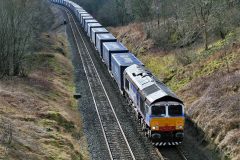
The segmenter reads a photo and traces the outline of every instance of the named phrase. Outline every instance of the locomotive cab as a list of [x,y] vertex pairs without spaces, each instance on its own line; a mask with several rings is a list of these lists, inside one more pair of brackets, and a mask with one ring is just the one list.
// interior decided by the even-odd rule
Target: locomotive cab
[[153,141],[157,141],[170,142],[168,141],[175,142],[181,142],[183,139],[184,135],[183,131],[184,127],[184,107],[181,103],[175,102],[163,102],[159,103],[156,103],[152,105],[151,104],[149,118],[147,118],[149,123],[150,137],[151,137]]
[[182,101],[164,84],[155,77],[147,70],[142,66],[137,65],[133,65],[125,69],[124,74],[124,88],[125,94],[131,106],[134,106],[136,113],[136,117],[139,121],[143,130],[153,143],[159,144],[163,142],[174,144],[179,144],[183,141],[184,133],[183,134],[184,126],[184,106]]

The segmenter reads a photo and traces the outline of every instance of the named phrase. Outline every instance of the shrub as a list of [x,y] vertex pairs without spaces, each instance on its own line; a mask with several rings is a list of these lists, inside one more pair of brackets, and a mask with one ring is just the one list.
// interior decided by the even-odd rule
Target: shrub
[[25,69],[29,66],[31,62],[27,61],[27,57],[33,52],[31,48],[37,43],[37,38],[41,32],[45,29],[49,27],[49,23],[43,21],[44,17],[50,17],[45,14],[49,14],[48,7],[44,7],[47,5],[45,1],[31,0],[0,0],[0,19],[1,23],[0,28],[0,78],[4,76],[14,76],[25,75]]
[[184,50],[182,50],[178,52],[176,54],[175,52],[175,57],[178,64],[185,66],[192,63],[195,59],[196,61],[197,55],[196,53],[191,51],[191,52]]

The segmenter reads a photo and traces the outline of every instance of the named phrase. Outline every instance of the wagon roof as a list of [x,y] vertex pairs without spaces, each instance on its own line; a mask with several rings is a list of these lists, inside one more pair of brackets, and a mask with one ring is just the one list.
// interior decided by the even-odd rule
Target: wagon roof
[[131,53],[122,53],[120,54],[113,54],[112,56],[114,60],[115,58],[115,61],[119,64],[117,65],[124,66],[129,66],[133,64],[143,65],[144,64]]
[[81,14],[81,16],[85,17],[92,16],[88,13],[84,13],[86,14]]
[[128,50],[122,43],[118,42],[105,42],[103,45],[107,50],[112,51],[116,51],[120,50],[124,51],[128,51]]
[[92,27],[96,26],[96,27],[100,26],[99,27],[103,26],[99,23],[89,23],[88,25]]
[[98,23],[98,21],[94,19],[89,19],[84,22],[88,23],[91,22]]
[[95,32],[108,32],[108,30],[107,30],[103,27],[101,28],[93,28],[92,30]]
[[101,39],[117,39],[110,33],[106,33],[108,34],[98,34],[97,37],[99,37]]

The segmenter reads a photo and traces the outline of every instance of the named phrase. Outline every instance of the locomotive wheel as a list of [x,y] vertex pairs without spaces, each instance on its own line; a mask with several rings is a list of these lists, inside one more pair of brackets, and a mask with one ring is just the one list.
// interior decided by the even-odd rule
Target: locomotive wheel
[[146,137],[148,137],[149,133],[149,127],[146,127],[145,134]]
[[125,91],[123,91],[122,94],[125,99],[127,97]]
[[147,136],[150,140],[151,138],[151,134],[152,134],[150,129],[148,128],[147,132]]
[[140,116],[138,114],[138,122],[141,126],[142,122],[141,124],[142,121]]
[[135,111],[135,115],[137,122],[139,119],[138,112]]
[[147,129],[144,133],[145,136],[148,137],[148,131]]
[[141,122],[141,130],[144,131],[144,121],[141,117],[140,124]]

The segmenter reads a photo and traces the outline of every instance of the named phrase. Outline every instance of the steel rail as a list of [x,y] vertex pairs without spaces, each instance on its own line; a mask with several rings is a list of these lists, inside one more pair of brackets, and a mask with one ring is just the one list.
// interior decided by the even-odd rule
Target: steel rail
[[183,154],[182,148],[181,150],[178,146],[177,148],[176,146],[177,150],[181,156],[183,160],[188,160],[188,159],[184,153]]
[[159,156],[160,160],[165,160],[165,159],[158,149],[157,147],[156,149],[155,149],[158,156]]
[[[71,12],[65,9],[64,9],[68,17],[70,25],[77,47],[83,66],[85,74],[87,75],[87,68],[84,63],[83,60],[84,59],[82,53],[80,52],[80,48],[77,42],[77,38],[74,31],[73,26],[70,19],[72,18],[78,33],[81,38],[82,41],[87,52],[87,55],[90,59],[92,65],[97,75],[99,81],[106,97],[116,120],[121,133],[124,139],[126,146],[127,144],[128,151],[131,155],[131,159],[135,160],[135,157],[131,148],[126,137],[124,132],[118,119],[116,114],[109,97],[104,86],[97,70],[90,54],[85,42],[76,22],[74,18],[71,13],[68,12]],[[111,150],[110,143],[112,142],[109,142],[107,136],[107,132],[104,128],[103,121],[101,118],[96,100],[94,96],[93,89],[93,85],[92,87],[88,76],[86,76],[88,81],[88,83],[92,96],[97,113],[101,126],[106,143],[109,153],[111,159],[114,159],[113,154]]]
[[[92,88],[89,82],[89,79],[86,75],[88,82],[88,83],[90,90],[93,100],[97,113],[99,121],[100,121],[101,128],[103,132],[104,138],[109,152],[111,160],[113,160],[113,158],[108,142],[106,135],[104,131],[104,128],[102,124],[102,119],[101,121],[100,115],[97,108],[96,109],[97,105],[95,98],[94,99]],[[75,42],[77,46],[77,49],[80,55],[80,48],[77,42],[77,39],[75,34],[74,33],[72,24],[70,22],[70,18],[67,12],[68,11],[65,11],[68,17],[69,23],[70,23],[70,27],[74,37]],[[86,67],[83,65],[84,72],[86,73]]]

